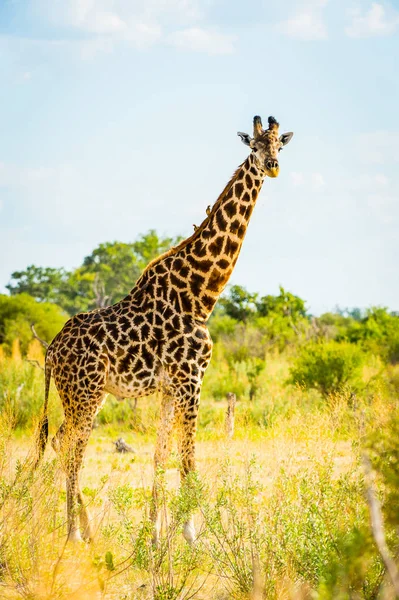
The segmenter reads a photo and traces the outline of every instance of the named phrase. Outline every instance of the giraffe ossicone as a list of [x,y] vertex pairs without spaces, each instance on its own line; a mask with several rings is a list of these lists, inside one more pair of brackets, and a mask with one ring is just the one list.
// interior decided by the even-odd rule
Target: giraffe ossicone
[[[53,447],[59,455],[67,480],[68,537],[72,540],[92,538],[89,513],[84,505],[79,483],[79,474],[94,418],[108,393],[124,398],[145,396],[157,391],[162,392],[161,417],[154,457],[155,470],[152,511],[156,540],[160,529],[160,474],[164,471],[171,447],[173,429],[177,430],[183,481],[195,468],[195,436],[202,379],[211,358],[212,342],[207,326],[207,321],[235,266],[257,198],[265,177],[276,177],[279,172],[278,152],[291,140],[292,132],[279,136],[279,123],[269,116],[267,129],[263,129],[261,117],[254,117],[253,137],[243,133],[238,134],[251,151],[247,159],[239,166],[213,206],[209,208],[205,219],[192,235],[151,262],[146,268],[129,294],[114,305],[73,316],[54,339],[47,350],[45,366],[45,402],[37,438],[37,464],[44,452],[48,434],[47,407],[50,382],[52,375],[62,401],[65,419],[53,440]],[[191,516],[184,525],[183,535],[191,544],[195,539],[194,523]]]

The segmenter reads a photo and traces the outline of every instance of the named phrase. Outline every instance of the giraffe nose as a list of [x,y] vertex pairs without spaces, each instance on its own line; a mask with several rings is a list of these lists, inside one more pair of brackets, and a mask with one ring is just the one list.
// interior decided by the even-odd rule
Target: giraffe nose
[[278,176],[279,172],[279,165],[277,160],[275,159],[270,159],[266,161],[265,166],[267,171],[267,175],[270,177],[274,178]]
[[272,170],[279,169],[279,165],[277,160],[273,159],[269,159],[266,163],[266,167],[268,170]]

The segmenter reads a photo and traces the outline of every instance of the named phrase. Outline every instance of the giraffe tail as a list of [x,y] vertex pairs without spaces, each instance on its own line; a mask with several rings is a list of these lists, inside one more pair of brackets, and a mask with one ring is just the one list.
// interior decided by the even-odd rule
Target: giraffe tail
[[46,360],[45,365],[45,397],[41,419],[38,425],[36,433],[35,448],[35,458],[33,466],[34,470],[38,465],[43,456],[48,438],[48,418],[47,413],[48,405],[48,401],[52,370],[50,361]]

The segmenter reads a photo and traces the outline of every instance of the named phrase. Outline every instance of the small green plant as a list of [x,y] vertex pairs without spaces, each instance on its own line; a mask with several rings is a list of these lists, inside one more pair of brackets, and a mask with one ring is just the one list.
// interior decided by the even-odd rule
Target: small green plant
[[316,389],[326,398],[331,395],[342,391],[346,388],[357,389],[361,383],[361,370],[365,362],[365,354],[358,346],[348,343],[328,342],[314,342],[303,347],[290,371],[289,383],[298,385],[305,389]]

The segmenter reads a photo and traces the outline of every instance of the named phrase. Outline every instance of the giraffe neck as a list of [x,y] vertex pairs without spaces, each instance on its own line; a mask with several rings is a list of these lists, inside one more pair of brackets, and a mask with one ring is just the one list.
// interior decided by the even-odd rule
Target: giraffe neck
[[210,213],[194,234],[151,262],[147,267],[126,299],[120,303],[124,307],[131,302],[136,303],[148,310],[156,309],[166,318],[169,308],[184,316],[203,321],[207,321],[220,295],[227,284],[239,255],[249,221],[265,176],[257,164],[255,157],[252,153],[237,170],[215,203]]
[[263,183],[265,175],[258,166],[255,157],[252,153],[243,164],[239,167],[213,207],[209,216],[175,255],[180,256],[191,270],[191,285],[192,299],[195,305],[195,314],[202,319],[207,320],[230,277],[239,255],[250,218]]

